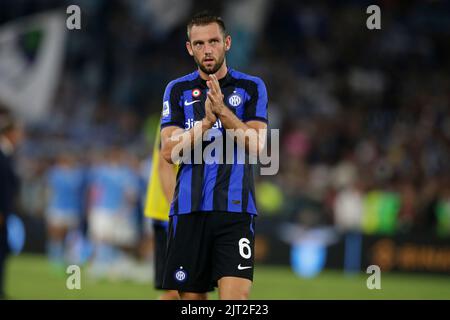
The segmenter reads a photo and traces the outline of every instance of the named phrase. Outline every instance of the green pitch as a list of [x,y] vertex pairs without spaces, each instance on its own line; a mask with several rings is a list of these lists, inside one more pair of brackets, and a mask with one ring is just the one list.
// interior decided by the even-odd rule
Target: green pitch
[[[337,271],[324,271],[318,277],[311,279],[300,279],[287,267],[273,267],[257,265],[251,299],[287,299],[291,300],[312,299],[450,299],[450,276],[444,276],[399,274],[381,274],[381,290],[367,290],[366,281],[369,275],[364,274],[349,276]],[[81,290],[67,290],[66,285],[67,276],[63,273],[57,274],[52,271],[45,257],[36,255],[20,255],[22,256],[9,258],[6,278],[7,282],[7,293],[10,299],[156,299],[159,293],[153,289],[151,284],[139,284],[131,282],[112,282],[104,281],[94,282],[83,275],[82,269]],[[211,295],[211,299],[217,299],[217,291]]]

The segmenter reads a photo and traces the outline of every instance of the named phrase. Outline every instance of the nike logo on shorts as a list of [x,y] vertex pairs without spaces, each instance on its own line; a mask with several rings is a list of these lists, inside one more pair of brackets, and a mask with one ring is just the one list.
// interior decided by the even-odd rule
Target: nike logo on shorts
[[188,106],[193,104],[197,102],[200,102],[200,100],[196,100],[189,102],[186,100],[184,102],[185,107],[186,106]]
[[248,269],[253,267],[251,266],[241,266],[241,264],[239,264],[237,268],[239,269],[237,270],[243,270]]

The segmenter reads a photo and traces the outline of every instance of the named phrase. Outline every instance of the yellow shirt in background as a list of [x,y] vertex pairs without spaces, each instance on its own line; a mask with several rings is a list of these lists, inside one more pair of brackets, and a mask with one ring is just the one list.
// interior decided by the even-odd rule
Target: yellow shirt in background
[[[145,207],[145,216],[156,220],[167,221],[169,220],[169,214],[170,206],[163,191],[158,169],[159,167],[160,139],[160,128],[158,125],[154,146],[152,160],[152,167],[148,184],[147,191]],[[178,170],[174,164],[174,171]]]

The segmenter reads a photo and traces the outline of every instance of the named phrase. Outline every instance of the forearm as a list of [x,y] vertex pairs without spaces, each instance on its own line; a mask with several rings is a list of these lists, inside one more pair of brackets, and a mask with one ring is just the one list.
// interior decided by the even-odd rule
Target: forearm
[[195,123],[193,127],[186,131],[179,130],[173,131],[171,135],[163,141],[163,146],[162,150],[164,159],[171,164],[178,162],[183,156],[187,156],[184,152],[190,153],[190,151],[197,147],[202,142],[204,133],[213,126],[213,123],[205,118],[202,121]]
[[223,105],[221,112],[218,116],[221,122],[223,127],[228,130],[232,130],[230,133],[235,136],[238,144],[241,148],[245,148],[246,152],[252,155],[257,155],[260,150],[264,147],[265,139],[261,135],[262,132],[258,129],[253,128],[247,124],[241,121],[230,109]]
[[161,156],[159,160],[159,175],[163,192],[168,202],[172,200],[176,182],[176,176],[174,170],[173,165],[168,163],[165,159]]
[[232,129],[236,130],[241,129],[244,131],[250,129],[251,129],[248,125],[241,121],[228,107],[224,106],[221,108],[221,112],[217,115],[225,129]]
[[167,202],[169,202],[170,203],[173,197],[176,182],[175,178],[170,177],[169,181],[162,179],[163,181],[162,186],[163,192],[166,198]]

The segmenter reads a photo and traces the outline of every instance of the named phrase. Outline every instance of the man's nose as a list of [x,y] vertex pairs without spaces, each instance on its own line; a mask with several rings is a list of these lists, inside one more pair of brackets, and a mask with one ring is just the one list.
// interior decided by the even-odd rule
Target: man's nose
[[205,54],[212,54],[213,50],[212,51],[212,46],[210,44],[206,44],[205,47]]

